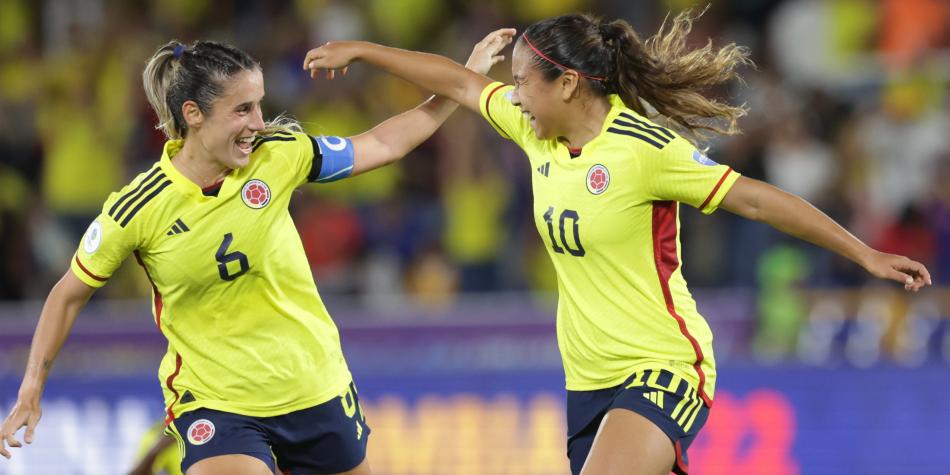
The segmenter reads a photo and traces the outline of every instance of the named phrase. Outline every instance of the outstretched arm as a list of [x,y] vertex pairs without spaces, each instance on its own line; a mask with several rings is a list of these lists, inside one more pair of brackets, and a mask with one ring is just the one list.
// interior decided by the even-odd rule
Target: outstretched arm
[[758,180],[740,177],[723,199],[720,207],[746,218],[767,223],[781,231],[835,252],[859,264],[874,276],[899,282],[908,290],[916,291],[926,285],[932,285],[931,276],[924,265],[903,256],[884,253],[871,248],[850,233],[825,214],[800,197]]
[[77,315],[85,305],[96,289],[84,283],[75,276],[70,269],[52,289],[43,307],[34,335],[24,377],[20,387],[16,403],[0,428],[0,454],[7,458],[11,457],[6,445],[20,448],[22,444],[13,436],[20,428],[26,426],[24,440],[28,443],[32,443],[33,433],[41,415],[40,400],[49,371],[73,324]]
[[[432,135],[458,107],[457,103],[441,96],[434,96],[415,108],[388,119],[367,132],[351,137],[354,150],[353,176],[388,164],[400,159]],[[500,29],[489,34],[474,47],[464,69],[468,73],[487,73],[491,67],[505,58],[499,54],[512,40],[514,29]]]
[[[332,78],[335,74],[334,70],[340,69],[345,70],[353,61],[362,60],[432,92],[450,99],[478,113],[479,107],[478,101],[482,90],[493,81],[484,75],[487,71],[472,71],[443,56],[388,47],[368,42],[353,41],[329,42],[307,53],[302,67],[310,70],[311,76],[316,76],[322,68],[327,70],[327,77]],[[502,29],[492,33],[506,36],[506,46],[515,34],[515,29]]]

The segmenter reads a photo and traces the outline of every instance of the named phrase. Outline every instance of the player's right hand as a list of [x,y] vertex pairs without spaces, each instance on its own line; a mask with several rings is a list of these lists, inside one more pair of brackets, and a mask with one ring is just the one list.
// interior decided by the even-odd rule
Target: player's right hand
[[316,78],[321,69],[326,69],[326,79],[334,79],[336,71],[340,70],[342,74],[346,74],[348,65],[356,59],[360,44],[360,42],[354,41],[336,41],[329,42],[319,47],[308,51],[303,62],[303,69],[310,71],[311,78]]
[[480,74],[485,75],[490,71],[491,67],[505,59],[504,55],[498,54],[513,40],[516,30],[512,28],[503,28],[494,31],[485,36],[482,40],[475,45],[472,52],[465,65],[469,69]]
[[21,428],[25,426],[24,441],[29,444],[32,443],[35,428],[41,417],[41,410],[39,402],[30,402],[19,399],[0,427],[0,455],[8,459],[12,457],[7,447],[22,447],[22,443],[15,438],[15,433]]

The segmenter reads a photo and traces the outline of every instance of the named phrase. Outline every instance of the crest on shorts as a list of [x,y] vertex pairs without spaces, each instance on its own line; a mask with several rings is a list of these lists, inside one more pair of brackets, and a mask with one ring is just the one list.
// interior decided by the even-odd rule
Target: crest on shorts
[[607,188],[610,181],[610,177],[608,169],[604,166],[600,164],[596,164],[589,169],[586,182],[588,191],[593,194],[596,195],[602,194]]
[[253,209],[260,209],[266,206],[271,199],[271,191],[266,183],[258,179],[251,179],[244,184],[241,193],[241,197],[245,205]]
[[215,426],[210,420],[204,419],[199,419],[192,423],[189,427],[187,432],[187,436],[189,443],[196,446],[205,444],[212,439],[215,433]]
[[102,241],[102,227],[98,220],[96,220],[91,223],[86,232],[83,242],[83,248],[87,254],[92,254],[96,252],[100,246]]

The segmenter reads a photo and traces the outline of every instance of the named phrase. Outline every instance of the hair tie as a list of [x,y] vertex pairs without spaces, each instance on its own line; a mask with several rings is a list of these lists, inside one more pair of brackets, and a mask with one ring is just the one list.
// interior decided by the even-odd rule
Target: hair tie
[[581,76],[591,80],[600,81],[605,81],[606,78],[599,76],[595,76],[586,74],[573,68],[570,68],[559,63],[550,58],[544,54],[530,42],[527,36],[523,33],[521,37],[524,41],[538,56],[560,68],[566,70],[570,69],[575,71]]
[[175,47],[173,51],[173,55],[175,59],[180,59],[184,51],[185,46],[179,43]]

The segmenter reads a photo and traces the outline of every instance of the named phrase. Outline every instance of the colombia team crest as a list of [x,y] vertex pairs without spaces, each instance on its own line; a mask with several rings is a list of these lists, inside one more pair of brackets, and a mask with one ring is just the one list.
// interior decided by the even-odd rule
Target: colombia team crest
[[587,176],[587,188],[589,192],[595,195],[602,194],[607,188],[610,181],[610,177],[608,169],[604,166],[600,164],[596,164],[589,169]]
[[271,191],[266,183],[258,179],[251,179],[244,184],[241,192],[241,196],[244,204],[253,209],[260,209],[266,206],[271,199]]
[[204,444],[211,440],[215,433],[215,426],[210,420],[204,419],[200,419],[193,422],[189,427],[187,433],[188,442],[196,446]]

